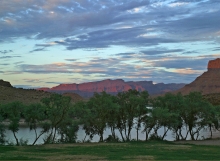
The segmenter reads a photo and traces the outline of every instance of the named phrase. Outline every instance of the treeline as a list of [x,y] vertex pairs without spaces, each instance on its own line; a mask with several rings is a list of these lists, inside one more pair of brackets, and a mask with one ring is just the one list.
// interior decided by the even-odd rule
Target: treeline
[[[214,106],[207,101],[203,99],[201,93],[197,92],[192,92],[188,95],[184,96],[179,93],[177,94],[173,94],[169,93],[155,98],[150,98],[147,91],[140,92],[135,90],[130,90],[126,92],[119,93],[115,96],[108,94],[105,92],[99,93],[95,93],[94,96],[87,101],[83,101],[72,104],[70,97],[54,94],[53,94],[48,98],[41,99],[41,103],[35,104],[25,105],[20,102],[13,102],[0,105],[0,144],[6,144],[5,130],[7,129],[11,131],[16,141],[16,145],[20,145],[23,143],[17,138],[17,134],[20,125],[19,121],[23,119],[35,135],[35,139],[31,145],[35,145],[38,139],[44,134],[44,143],[74,143],[78,139],[76,134],[81,124],[86,134],[91,140],[95,134],[100,135],[100,142],[107,141],[131,141],[131,130],[136,129],[136,140],[139,140],[138,136],[140,132],[145,133],[146,137],[145,140],[154,139],[159,139],[163,140],[166,136],[169,129],[174,135],[176,140],[185,140],[189,135],[192,140],[197,140],[202,129],[208,129],[212,135],[212,129],[219,129],[220,111],[220,106]],[[103,138],[103,135],[106,128],[111,129],[111,135],[107,138]],[[164,129],[164,133],[159,136],[158,131],[162,126]],[[120,136],[115,135],[117,129],[119,132]],[[41,128],[41,132],[37,132],[37,128]],[[183,128],[187,132],[183,134]]]

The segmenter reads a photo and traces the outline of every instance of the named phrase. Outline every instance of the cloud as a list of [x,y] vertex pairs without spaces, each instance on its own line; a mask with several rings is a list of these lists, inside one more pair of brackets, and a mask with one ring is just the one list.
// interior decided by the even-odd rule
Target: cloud
[[12,53],[14,51],[12,50],[0,50],[0,53],[5,54]]
[[33,89],[42,88],[40,86],[36,86],[28,85],[12,85],[16,88],[20,88],[27,89]]
[[0,65],[3,66],[7,66],[11,64],[7,63],[1,63]]
[[0,58],[1,59],[5,59],[18,58],[22,56],[3,56],[1,57]]
[[194,71],[194,69],[196,74],[197,72],[195,71],[199,71],[201,72],[206,70],[207,68],[208,61],[214,59],[218,58],[220,55],[220,54],[215,54],[217,55],[210,55],[194,57],[189,56],[185,56],[181,58],[182,57],[170,57],[164,58],[160,60],[154,61],[153,64],[154,67],[163,67],[169,69],[175,69],[175,71],[180,71],[181,74],[185,72],[181,72],[182,71],[186,69],[186,71]]
[[24,61],[19,61],[14,63],[15,65],[24,63]]
[[212,50],[213,51],[220,51],[220,47],[217,47]]
[[64,60],[74,62],[78,60],[76,59],[66,59]]
[[[16,68],[17,68],[19,72],[25,73],[42,74],[68,74],[74,77],[78,76],[79,77],[98,79],[100,80],[105,79],[116,79],[120,78],[126,80],[151,80],[159,82],[169,83],[171,78],[175,82],[188,82],[193,81],[194,78],[203,73],[206,69],[206,65],[210,59],[214,59],[220,56],[219,54],[214,55],[200,56],[193,58],[190,56],[181,56],[183,57],[175,56],[168,56],[164,57],[158,56],[152,58],[150,54],[150,61],[149,57],[144,54],[142,55],[130,53],[120,53],[111,58],[96,57],[89,60],[85,62],[79,60],[71,59],[67,62],[69,63],[60,62],[49,64],[36,65],[28,64],[18,64]],[[171,49],[167,51],[172,51]]]
[[[193,0],[153,0],[149,1],[137,0],[119,0],[121,1],[109,0],[102,1],[94,0],[27,0],[1,0],[0,11],[0,34],[1,36],[0,45],[5,44],[10,41],[14,43],[17,41],[20,43],[20,39],[29,40],[35,43],[22,50],[16,51],[17,44],[10,50],[0,50],[0,60],[6,59],[15,60],[14,66],[15,70],[9,69],[3,74],[60,74],[73,75],[80,80],[86,77],[93,79],[110,78],[121,78],[129,80],[136,79],[142,80],[151,78],[158,81],[174,81],[191,80],[201,72],[206,70],[206,65],[209,60],[220,56],[216,51],[219,51],[220,35],[220,16],[219,2],[211,0],[191,1]],[[20,62],[17,55],[27,49],[30,53],[37,52],[41,52],[45,54],[51,53],[48,48],[59,51],[65,49],[65,54],[68,53],[68,57],[60,57],[60,62],[52,62],[55,59],[47,60],[47,63],[31,62],[24,59]],[[74,55],[78,51],[88,54],[83,61]],[[105,55],[100,54],[97,49],[102,49]],[[171,79],[163,80],[167,75]],[[119,48],[123,48],[123,50],[114,50]],[[203,58],[197,55],[205,55]],[[71,52],[71,50],[76,50],[76,52]]]
[[[162,1],[123,0],[119,2],[108,0],[103,2],[84,0],[77,1],[63,0],[59,0],[37,1],[31,0],[27,2],[12,0],[11,1],[3,0],[0,10],[0,14],[1,36],[5,39],[9,39],[12,37],[30,37],[35,35],[35,39],[65,38],[65,42],[54,41],[54,44],[37,44],[37,46],[47,47],[53,45],[64,45],[69,50],[81,48],[106,48],[112,45],[138,46],[155,45],[165,43],[192,41],[199,41],[210,36],[215,37],[214,33],[219,32],[219,23],[215,23],[220,20],[219,15],[220,11],[216,6],[220,3],[211,1],[166,1]],[[123,28],[123,26],[132,26],[129,28]],[[154,37],[150,36],[142,36],[145,35],[154,35]],[[153,31],[147,30],[153,28]]]
[[184,49],[158,49],[156,50],[144,50],[139,52],[146,54],[147,55],[158,55],[170,53],[179,53],[184,51]]
[[46,51],[45,48],[36,48],[38,49],[31,50],[30,53],[42,51]]

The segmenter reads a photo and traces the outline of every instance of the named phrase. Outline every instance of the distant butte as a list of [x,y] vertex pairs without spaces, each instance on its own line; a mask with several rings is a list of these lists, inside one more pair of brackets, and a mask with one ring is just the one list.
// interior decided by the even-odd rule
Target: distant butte
[[161,83],[155,84],[154,85],[152,81],[133,81],[125,82],[124,80],[120,79],[113,80],[109,79],[106,80],[105,80],[94,82],[90,82],[78,84],[74,83],[70,84],[61,84],[57,86],[50,88],[41,88],[37,90],[42,90],[50,92],[63,93],[76,93],[85,98],[89,98],[89,97],[93,96],[94,92],[100,93],[100,92],[104,91],[110,94],[116,95],[119,92],[127,91],[130,89],[135,89],[139,91],[142,91],[147,90],[149,94],[161,94],[166,92],[170,92],[181,88],[186,84],[181,83],[179,84],[172,83],[168,84]]
[[207,94],[220,93],[220,58],[218,58],[214,60],[210,60],[207,67],[208,71],[204,72],[203,74],[199,76],[191,83],[186,85],[182,88],[176,91],[175,92],[175,93],[179,92],[183,94],[187,94],[193,91],[197,91],[202,93],[203,94]]

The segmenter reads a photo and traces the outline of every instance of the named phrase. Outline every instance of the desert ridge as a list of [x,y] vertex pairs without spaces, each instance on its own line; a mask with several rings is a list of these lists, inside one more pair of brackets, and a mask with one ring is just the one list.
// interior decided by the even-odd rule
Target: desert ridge
[[186,85],[182,88],[174,92],[174,93],[178,93],[179,92],[185,95],[190,93],[191,92],[196,91],[200,92],[204,95],[216,93],[220,93],[220,58],[216,58],[218,59],[208,61],[207,70],[207,71],[203,73],[203,74],[199,76],[192,82],[191,83]]

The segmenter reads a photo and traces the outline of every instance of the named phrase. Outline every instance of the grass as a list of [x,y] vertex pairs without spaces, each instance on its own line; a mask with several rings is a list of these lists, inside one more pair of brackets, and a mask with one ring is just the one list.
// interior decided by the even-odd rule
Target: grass
[[102,161],[107,160],[161,160],[219,160],[220,156],[220,146],[196,145],[184,144],[175,144],[171,142],[164,142],[150,141],[148,142],[140,142],[118,143],[104,143],[66,144],[40,145],[42,146],[23,146],[19,147],[9,146],[0,146],[0,160],[82,160],[80,161],[89,160],[98,160]]

